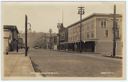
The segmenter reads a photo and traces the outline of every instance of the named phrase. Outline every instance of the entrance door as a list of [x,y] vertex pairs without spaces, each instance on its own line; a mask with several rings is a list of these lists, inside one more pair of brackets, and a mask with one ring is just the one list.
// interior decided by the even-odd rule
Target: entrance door
[[87,52],[95,52],[95,42],[93,41],[88,41],[90,42],[86,42],[85,45],[86,49],[84,50]]

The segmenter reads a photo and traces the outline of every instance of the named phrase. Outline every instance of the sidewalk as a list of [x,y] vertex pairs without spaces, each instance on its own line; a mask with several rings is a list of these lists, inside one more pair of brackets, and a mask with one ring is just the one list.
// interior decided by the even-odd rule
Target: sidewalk
[[59,50],[57,51],[63,52],[72,53],[84,55],[86,54],[87,56],[87,54],[91,56],[106,57],[109,58],[122,59],[124,57],[121,55],[117,55],[114,57],[113,57],[110,55],[106,55],[98,53],[92,52],[81,52],[81,53],[77,51],[67,51],[63,50]]
[[4,77],[13,77],[11,76],[15,77],[19,77],[22,76],[22,77],[26,76],[31,77],[36,76],[32,73],[34,73],[34,70],[30,59],[29,56],[24,57],[26,56],[22,53],[18,53],[14,52],[12,53],[7,54],[9,55],[4,55]]

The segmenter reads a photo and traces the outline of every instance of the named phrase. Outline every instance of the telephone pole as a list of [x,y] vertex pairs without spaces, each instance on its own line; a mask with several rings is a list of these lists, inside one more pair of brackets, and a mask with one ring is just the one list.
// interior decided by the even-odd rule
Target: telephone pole
[[25,16],[25,56],[27,56],[28,49],[27,44],[27,21],[28,19],[26,14]]
[[115,57],[116,53],[116,27],[117,29],[116,24],[116,5],[114,5],[114,9],[113,22],[113,55],[111,56]]
[[85,12],[84,11],[84,7],[78,7],[78,14],[80,14],[80,52],[82,52],[82,39],[81,34],[82,36],[81,32],[82,26],[82,16]]
[[49,29],[49,35],[50,33],[49,42],[50,40],[49,44],[51,44],[49,46],[51,51],[52,47],[52,29]]

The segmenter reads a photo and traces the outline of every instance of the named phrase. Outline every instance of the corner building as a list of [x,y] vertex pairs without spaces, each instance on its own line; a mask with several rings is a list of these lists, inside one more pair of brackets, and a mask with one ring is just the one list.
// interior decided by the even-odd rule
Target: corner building
[[[82,51],[89,52],[99,53],[105,55],[112,55],[113,51],[113,14],[106,14],[100,13],[97,13],[93,14],[87,17],[82,20],[82,26],[81,30],[82,29],[81,33],[82,41]],[[67,27],[68,29],[68,46],[69,44],[68,48],[69,50],[73,50],[77,51],[79,50],[80,42],[80,21],[77,22]],[[122,36],[122,16],[120,14],[116,14],[116,23],[117,27],[116,34],[116,55],[117,55],[121,56],[122,54],[123,45]]]

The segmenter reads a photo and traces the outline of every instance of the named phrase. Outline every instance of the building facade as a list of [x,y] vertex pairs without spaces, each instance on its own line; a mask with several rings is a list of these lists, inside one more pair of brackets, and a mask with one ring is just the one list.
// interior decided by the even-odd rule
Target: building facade
[[24,41],[23,43],[23,38],[19,37],[18,38],[18,49],[20,49],[25,48]]
[[33,48],[37,48],[35,47],[40,48],[48,49],[52,49],[56,50],[57,48],[57,34],[55,33],[50,33],[52,34],[48,33],[41,33],[41,36],[38,35],[38,38],[35,39],[33,43]]
[[18,35],[19,33],[17,27],[14,25],[5,25],[3,26],[4,28],[4,52],[8,53],[6,52],[11,51],[16,51],[14,50],[18,51]]
[[[113,45],[113,14],[109,14],[95,13],[97,14],[93,14],[87,17],[82,20],[82,29],[81,33],[82,43],[82,51],[92,52],[99,53],[107,55],[112,55]],[[72,50],[77,50],[75,51],[79,50],[80,46],[80,21],[77,22],[67,27],[68,29],[68,46],[69,44],[68,48]],[[117,43],[116,50],[116,54],[121,55],[122,55],[123,42],[122,39],[122,16],[118,14],[116,14],[116,23],[117,27],[116,34],[116,45]]]
[[49,49],[57,50],[57,35],[58,34],[54,33],[49,34],[51,33],[45,33],[44,38],[44,43],[46,44],[44,44],[48,50]]
[[63,23],[59,23],[57,26],[59,31],[58,32],[58,41],[59,39],[58,45],[58,49],[63,50],[67,50],[68,46],[68,29],[63,26]]

